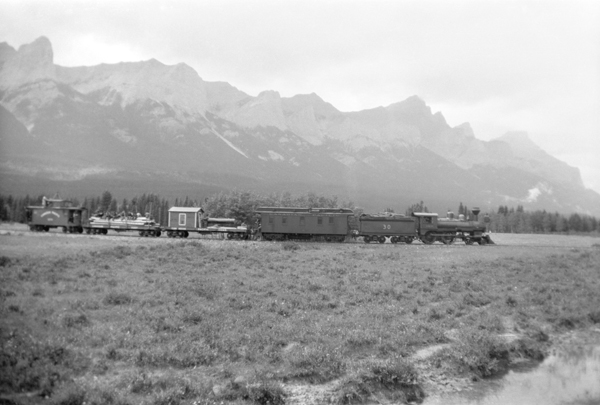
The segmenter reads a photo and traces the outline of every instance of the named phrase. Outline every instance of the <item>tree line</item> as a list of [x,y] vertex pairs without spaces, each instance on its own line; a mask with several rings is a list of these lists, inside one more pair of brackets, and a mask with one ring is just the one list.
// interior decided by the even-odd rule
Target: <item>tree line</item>
[[[221,217],[234,218],[240,223],[254,223],[254,211],[259,207],[273,207],[346,208],[355,209],[353,201],[339,200],[337,196],[327,196],[311,193],[297,195],[287,192],[264,194],[247,191],[233,191],[214,194],[202,200],[185,197],[172,200],[162,197],[158,194],[144,194],[119,201],[107,190],[100,195],[87,197],[82,200],[75,198],[66,198],[76,206],[83,206],[90,215],[101,212],[117,215],[121,213],[148,215],[162,225],[168,225],[168,209],[173,206],[182,207],[201,207],[212,217]],[[520,204],[515,208],[501,205],[496,212],[487,213],[490,220],[487,224],[490,231],[500,233],[600,233],[600,220],[590,215],[575,213],[568,215],[548,212],[544,210],[526,211]],[[43,195],[18,197],[0,195],[0,221],[26,223],[25,206],[38,206],[42,204]],[[424,202],[420,201],[406,208],[405,215],[409,216],[413,212],[430,212]],[[460,214],[473,221],[474,217],[469,207],[460,202],[457,211],[457,218]],[[363,210],[357,209],[354,214],[359,215]],[[388,207],[387,211],[394,212]]]
[[490,219],[489,228],[492,232],[511,233],[596,233],[600,232],[600,220],[593,216],[583,214],[575,213],[568,215],[548,212],[545,210],[525,211],[521,205],[516,208],[504,206],[500,206],[496,213],[490,214]]
[[[85,208],[89,216],[102,213],[117,216],[122,213],[149,216],[162,225],[168,225],[168,211],[170,207],[201,207],[212,217],[221,217],[234,218],[240,223],[251,224],[254,220],[254,211],[259,207],[295,207],[324,208],[328,207],[353,208],[355,204],[351,201],[340,201],[337,196],[326,196],[313,193],[297,195],[287,192],[266,194],[244,191],[221,192],[200,200],[187,197],[177,198],[173,201],[156,194],[146,194],[119,201],[108,191],[104,191],[101,195],[89,197],[80,200],[76,198],[64,198],[76,206],[81,206]],[[44,195],[17,197],[0,195],[0,221],[5,221],[26,223],[25,208],[29,206],[41,206]]]

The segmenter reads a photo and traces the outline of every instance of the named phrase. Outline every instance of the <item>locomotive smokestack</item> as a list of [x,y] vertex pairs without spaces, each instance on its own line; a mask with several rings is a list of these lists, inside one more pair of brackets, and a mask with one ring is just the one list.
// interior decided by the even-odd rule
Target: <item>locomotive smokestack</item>
[[472,212],[474,216],[475,214],[475,221],[478,221],[478,214],[480,213],[480,209],[477,207],[473,207],[475,208],[472,208],[471,212]]

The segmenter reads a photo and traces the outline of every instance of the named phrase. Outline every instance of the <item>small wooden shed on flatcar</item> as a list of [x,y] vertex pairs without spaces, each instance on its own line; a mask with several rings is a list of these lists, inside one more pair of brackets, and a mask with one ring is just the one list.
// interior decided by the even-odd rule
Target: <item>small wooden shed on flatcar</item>
[[201,227],[201,216],[204,211],[201,207],[171,207],[168,212],[168,228],[175,230],[195,230]]

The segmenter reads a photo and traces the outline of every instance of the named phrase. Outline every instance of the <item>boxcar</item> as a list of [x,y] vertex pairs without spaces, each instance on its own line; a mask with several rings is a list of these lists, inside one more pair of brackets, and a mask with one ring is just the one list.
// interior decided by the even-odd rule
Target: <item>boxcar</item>
[[26,206],[26,214],[27,224],[32,231],[48,231],[52,228],[62,228],[63,232],[76,233],[83,233],[83,216],[85,208],[80,206],[74,207],[71,201],[59,199],[48,199],[44,197],[41,206]]
[[402,215],[372,215],[364,214],[359,217],[359,225],[358,236],[362,236],[365,243],[375,242],[384,243],[388,237],[391,243],[395,243],[402,242],[410,244],[416,237],[416,222],[415,218]]
[[296,240],[334,241],[343,242],[350,233],[349,218],[354,215],[353,210],[341,208],[298,208],[276,207],[259,207],[256,211],[260,216],[260,233],[265,240]]

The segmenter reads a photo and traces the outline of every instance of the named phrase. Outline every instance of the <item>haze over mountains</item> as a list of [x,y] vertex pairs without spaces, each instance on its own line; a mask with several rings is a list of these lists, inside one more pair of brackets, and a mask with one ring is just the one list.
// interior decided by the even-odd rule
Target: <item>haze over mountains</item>
[[152,192],[167,196],[205,196],[209,192],[234,188],[261,191],[319,192],[347,198],[370,211],[392,207],[399,211],[421,199],[434,210],[455,209],[459,202],[493,211],[500,205],[600,215],[600,195],[584,187],[579,170],[547,154],[530,140],[525,132],[512,132],[488,142],[477,139],[468,123],[450,128],[440,111],[435,113],[417,95],[388,106],[354,112],[341,112],[314,93],[286,98],[270,90],[253,97],[225,82],[206,82],[184,62],[170,67],[156,60],[81,67],[55,66],[50,40],[42,37],[16,50],[6,43],[0,43],[0,192],[16,194],[51,192],[84,196],[110,190],[125,197],[134,193]]

